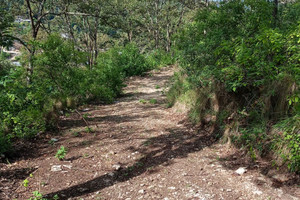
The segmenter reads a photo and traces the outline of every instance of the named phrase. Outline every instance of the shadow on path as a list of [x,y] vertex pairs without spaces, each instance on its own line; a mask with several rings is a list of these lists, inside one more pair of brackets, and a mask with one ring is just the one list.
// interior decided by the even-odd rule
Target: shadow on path
[[191,133],[186,130],[187,129],[178,128],[174,129],[166,129],[168,134],[150,138],[146,141],[137,149],[131,148],[132,151],[139,151],[143,156],[132,165],[126,168],[121,168],[120,170],[111,172],[83,183],[64,189],[46,195],[47,198],[50,198],[57,194],[61,199],[65,199],[77,197],[99,191],[105,188],[113,185],[119,182],[124,182],[140,175],[146,172],[153,167],[161,165],[167,166],[172,164],[172,160],[175,158],[183,158],[187,157],[189,153],[200,151],[205,147],[210,146],[216,142],[214,134],[210,135],[205,133]]

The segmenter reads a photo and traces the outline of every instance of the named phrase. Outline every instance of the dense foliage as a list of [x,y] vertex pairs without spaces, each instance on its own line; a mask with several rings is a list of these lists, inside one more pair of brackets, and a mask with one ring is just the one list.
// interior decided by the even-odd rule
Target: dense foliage
[[[202,9],[197,13],[194,22],[187,25],[177,37],[177,46],[181,53],[181,66],[188,82],[188,87],[179,78],[174,85],[178,89],[173,89],[169,95],[174,102],[174,93],[180,91],[185,94],[191,87],[202,92],[211,87],[216,94],[222,111],[213,114],[224,119],[219,121],[221,126],[225,127],[225,119],[232,114],[239,123],[239,132],[231,136],[240,145],[244,145],[250,149],[256,149],[262,154],[269,152],[270,148],[275,148],[275,144],[267,146],[269,140],[275,141],[274,134],[268,135],[271,125],[285,120],[285,126],[281,126],[285,134],[279,141],[285,141],[288,151],[282,152],[281,156],[288,162],[291,170],[299,171],[299,127],[299,123],[286,123],[291,120],[299,120],[300,50],[300,2],[279,5],[278,16],[274,16],[274,4],[267,1],[251,0],[241,1],[235,0],[218,3]],[[224,94],[224,90],[218,90],[223,87],[228,94]]]
[[[91,67],[86,65],[86,54],[77,50],[72,42],[64,40],[57,35],[49,35],[47,39],[36,44],[36,53],[34,61],[35,69],[29,86],[26,81],[26,71],[22,66],[18,67],[13,67],[3,61],[1,64],[0,101],[1,120],[0,137],[0,152],[5,152],[9,150],[11,141],[15,138],[29,138],[33,137],[49,128],[55,128],[61,111],[74,108],[77,105],[91,101],[109,103],[122,93],[125,78],[129,76],[140,75],[153,68],[146,56],[140,53],[138,48],[133,44],[129,44],[123,47],[115,47],[106,52],[100,53],[96,65]],[[24,62],[29,61],[24,57]]]

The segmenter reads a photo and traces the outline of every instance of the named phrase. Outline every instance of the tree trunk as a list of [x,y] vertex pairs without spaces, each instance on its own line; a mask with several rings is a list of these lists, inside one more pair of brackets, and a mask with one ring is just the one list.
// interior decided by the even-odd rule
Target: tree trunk
[[169,52],[170,52],[171,46],[172,40],[171,42],[170,35],[170,31],[169,24],[167,24],[167,42],[166,51]]

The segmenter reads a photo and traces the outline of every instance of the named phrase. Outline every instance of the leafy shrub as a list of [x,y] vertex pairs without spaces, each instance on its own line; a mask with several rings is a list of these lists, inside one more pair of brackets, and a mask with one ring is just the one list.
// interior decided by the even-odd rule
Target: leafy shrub
[[158,49],[151,52],[146,56],[148,64],[154,68],[158,67],[162,67],[174,64],[175,62],[175,56],[173,57],[171,53],[163,50]]
[[280,129],[283,133],[280,137],[275,140],[274,148],[277,153],[284,159],[284,162],[287,162],[288,166],[291,171],[299,172],[300,170],[300,117],[299,115],[295,115],[295,116],[282,121],[275,126]]
[[139,75],[143,75],[143,74],[151,69],[151,67],[147,62],[145,56],[141,54],[139,50],[134,44],[130,43],[123,47],[116,47],[111,49],[107,52],[100,54],[99,57],[98,63],[101,65],[111,65],[112,68],[121,68],[122,71],[126,77],[130,76]]
[[[280,6],[277,20],[272,16],[274,4],[267,1],[251,0],[241,1],[236,0],[232,1],[223,1],[199,10],[195,17],[194,21],[182,29],[176,37],[177,48],[180,53],[180,66],[185,80],[176,80],[168,95],[172,105],[185,91],[183,84],[186,80],[190,86],[187,90],[193,90],[200,93],[213,83],[220,105],[220,113],[229,107],[239,127],[239,133],[235,133],[235,140],[239,145],[244,146],[249,150],[252,156],[255,149],[262,153],[272,145],[266,143],[273,138],[265,134],[269,129],[269,125],[288,117],[294,117],[299,115],[300,54],[299,39],[300,26],[298,13],[300,12],[299,2],[292,2],[286,7]],[[288,152],[286,156],[291,170],[299,172],[299,167],[295,163],[299,162],[298,138],[294,130],[286,129],[283,139]],[[240,117],[237,110],[243,110],[244,116]],[[218,91],[218,87],[227,89],[225,91]],[[192,110],[199,110],[196,103]],[[236,123],[226,121],[222,123]]]
[[3,153],[8,152],[11,148],[11,143],[10,138],[7,134],[6,136],[0,129],[0,152]]
[[22,75],[24,70],[20,67],[13,68],[6,64],[2,64],[2,68],[5,69],[2,73],[2,77],[0,77],[0,133],[1,148],[1,153],[6,152],[10,150],[10,141],[16,137],[21,138],[27,137],[28,138],[34,136],[41,131],[44,131],[44,125],[43,114],[38,103],[32,96],[32,88],[26,87],[22,81]]

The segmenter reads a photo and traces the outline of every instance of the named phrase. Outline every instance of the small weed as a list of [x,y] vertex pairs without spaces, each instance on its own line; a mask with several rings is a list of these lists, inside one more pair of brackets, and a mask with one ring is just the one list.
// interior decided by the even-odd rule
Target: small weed
[[160,89],[160,87],[161,86],[157,85],[156,84],[155,89]]
[[33,197],[31,197],[27,200],[47,200],[45,199],[44,199],[42,194],[38,191],[34,191],[33,193]]
[[86,132],[89,133],[93,133],[94,131],[92,128],[88,127],[86,127]]
[[157,102],[157,100],[155,99],[150,99],[149,102],[151,104],[156,104]]
[[[27,178],[23,181],[23,185],[26,189],[28,187],[29,183],[29,179]],[[33,178],[33,174],[31,174],[30,173],[29,178]]]
[[60,160],[63,160],[65,158],[67,151],[65,147],[63,146],[61,146],[60,149],[59,148],[55,156],[57,158]]
[[144,146],[148,146],[151,145],[152,142],[149,140],[145,141],[143,144]]
[[85,119],[89,119],[87,118],[92,114],[87,113],[83,115],[84,120]]
[[[49,200],[45,198],[43,198],[42,192],[41,194],[39,191],[38,191],[34,191],[33,194],[34,195],[27,200]],[[54,200],[59,200],[59,199],[58,195],[56,195],[51,199]]]
[[74,132],[73,135],[75,137],[79,137],[80,135],[80,133],[78,132]]
[[133,171],[134,170],[134,166],[131,166],[127,168],[127,171]]
[[9,162],[8,158],[6,158],[6,163],[9,165],[11,165],[10,160]]
[[23,186],[26,187],[28,187],[29,181],[30,180],[26,179],[23,181]]
[[146,104],[147,103],[145,99],[140,99],[139,102],[143,104]]
[[256,161],[257,157],[255,152],[252,146],[250,146],[249,150],[250,156],[253,161]]
[[49,143],[49,144],[53,146],[55,145],[55,144],[58,140],[54,138],[53,138],[47,142]]
[[142,167],[144,164],[142,162],[138,162],[134,165],[137,167]]
[[88,158],[89,156],[89,154],[85,153],[83,155],[84,158]]
[[148,166],[147,171],[150,171],[154,169],[154,167],[152,166],[150,167],[149,168]]

